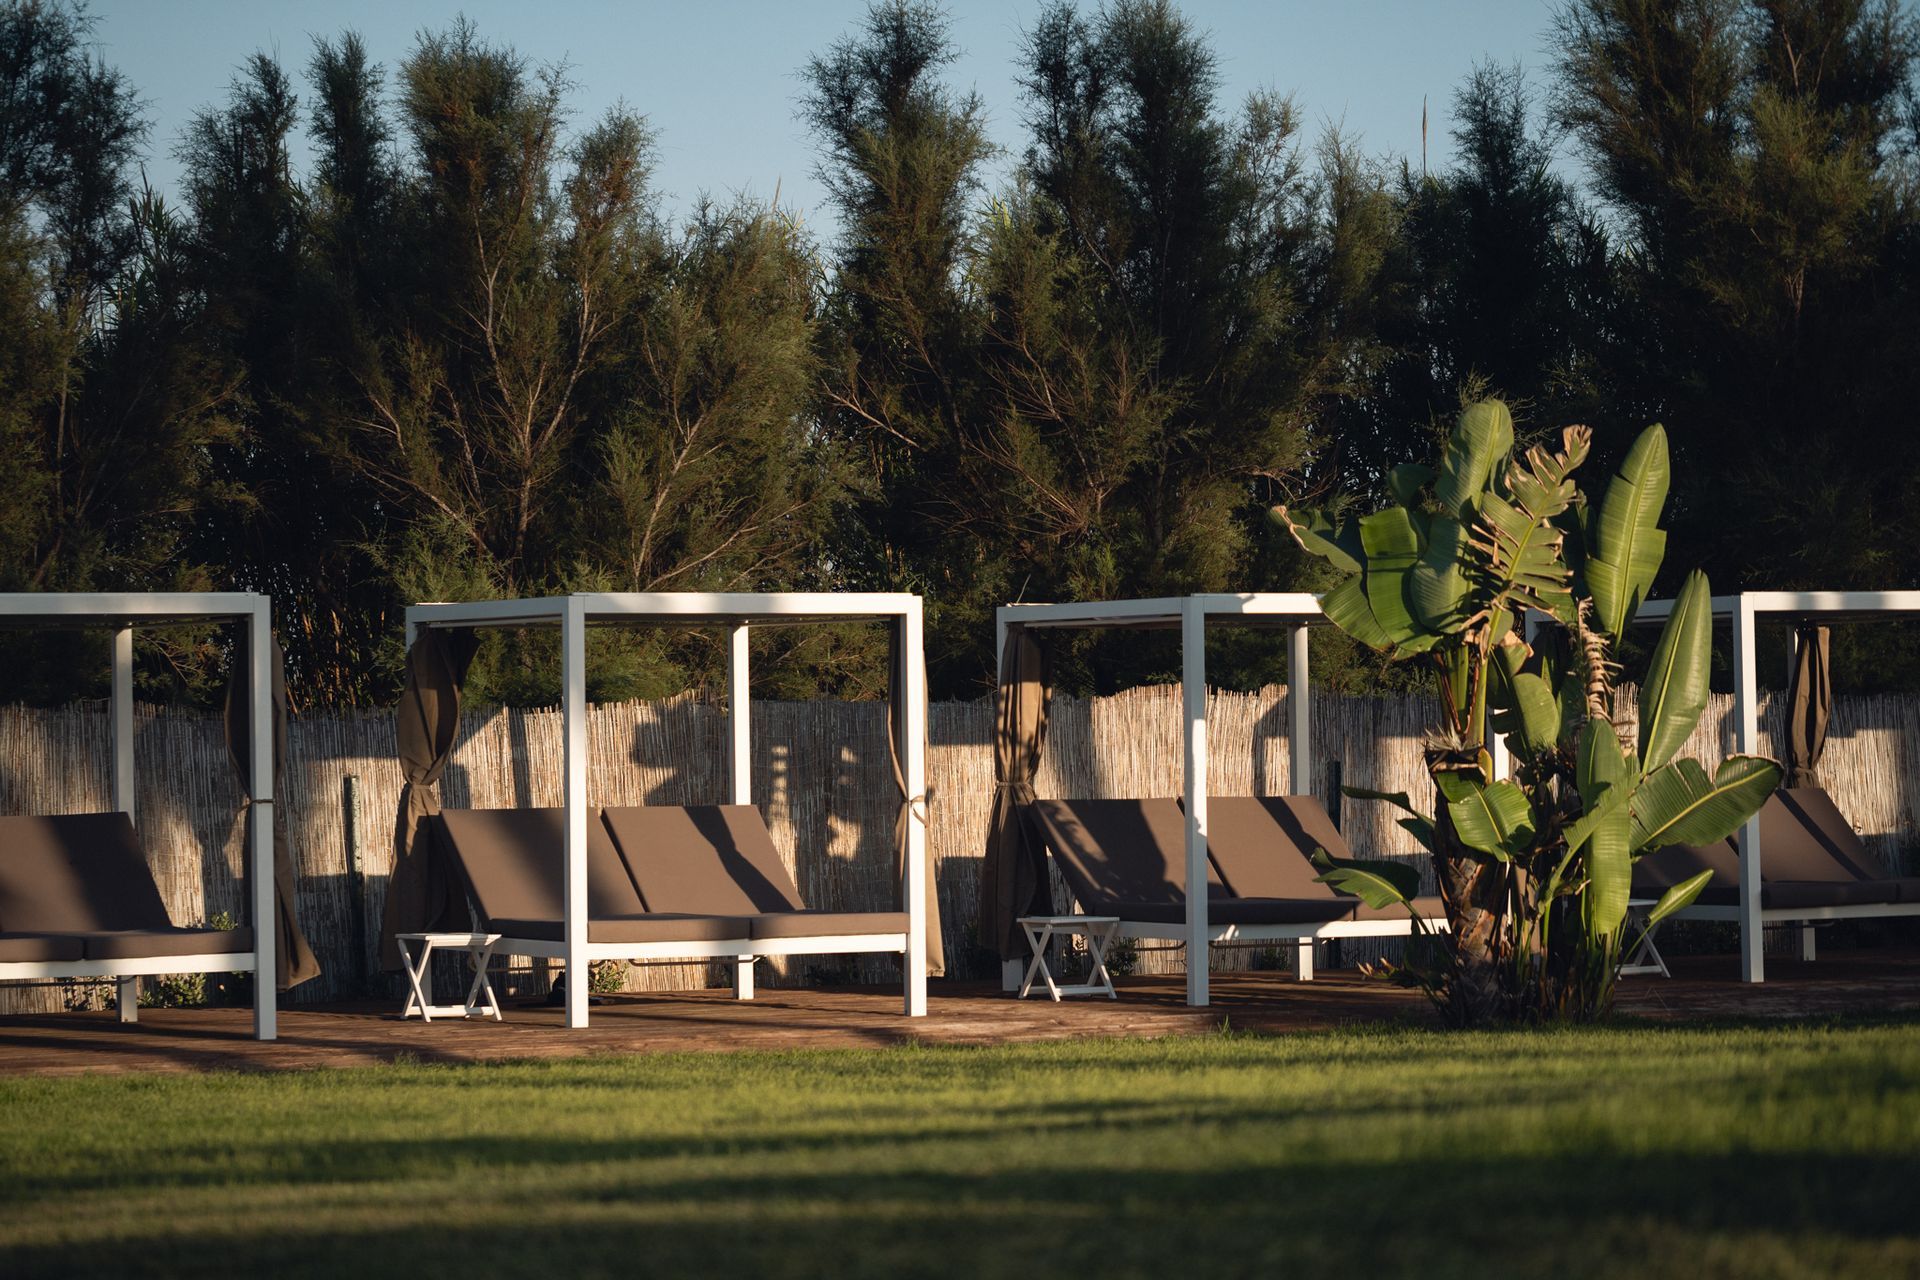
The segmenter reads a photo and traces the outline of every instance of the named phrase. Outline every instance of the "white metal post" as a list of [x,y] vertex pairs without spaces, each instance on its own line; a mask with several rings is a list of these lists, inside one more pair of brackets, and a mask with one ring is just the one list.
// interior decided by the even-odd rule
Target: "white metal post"
[[[1004,675],[1002,666],[1009,627],[1001,613],[996,610],[994,655],[995,665],[995,718],[997,735],[999,688]],[[1017,992],[1022,987],[1024,968],[1020,959],[1002,961],[1002,982],[1003,992]]]
[[[730,802],[737,805],[752,805],[750,678],[749,626],[742,622],[730,628],[728,648],[728,719],[730,743]],[[734,992],[737,999],[752,999],[754,995],[754,957],[749,954],[736,957],[734,969]]]
[[112,799],[115,810],[126,813],[130,819],[137,818],[134,742],[134,698],[132,676],[134,630],[127,627],[115,630],[113,640],[112,688],[112,723],[113,757]]
[[927,877],[926,768],[927,712],[922,601],[915,597],[900,621],[903,655],[902,674],[907,683],[904,714],[904,747],[901,765],[905,780],[909,810],[906,825],[905,872],[903,894],[909,921],[906,954],[903,958],[905,1015],[920,1018],[927,1013]]
[[[1753,983],[1764,982],[1764,935],[1761,915],[1762,855],[1757,813],[1744,824],[1738,834],[1740,862],[1739,908],[1741,932],[1742,981]],[[1736,595],[1731,619],[1736,721],[1736,751],[1745,754],[1758,753],[1758,731],[1754,601],[1750,594]]]
[[1289,637],[1288,697],[1289,711],[1289,794],[1305,796],[1313,793],[1309,666],[1308,629],[1304,624],[1291,629]]
[[1190,596],[1182,602],[1181,632],[1182,654],[1182,695],[1184,734],[1184,796],[1186,829],[1187,1005],[1201,1008],[1209,1004],[1209,940],[1207,856],[1207,698],[1205,644],[1205,617],[1200,600]]
[[[114,630],[112,650],[112,689],[111,718],[113,754],[111,791],[113,808],[128,815],[129,819],[136,819],[132,669],[133,631],[129,626]],[[119,1021],[126,1024],[137,1021],[139,979],[126,975],[116,983],[116,1006]]]
[[731,804],[752,805],[752,761],[750,715],[749,626],[740,623],[730,629],[728,657],[728,711],[729,719]]
[[565,972],[565,1021],[570,1029],[588,1025],[589,967],[585,955],[588,938],[587,854],[588,791],[587,786],[588,748],[585,698],[585,600],[577,594],[565,599],[562,621],[562,657],[563,679],[562,714],[564,765],[565,849],[563,940]]
[[251,734],[250,789],[253,799],[248,823],[251,841],[250,893],[255,959],[255,1036],[262,1041],[277,1038],[276,945],[276,919],[274,859],[275,741],[272,692],[272,648],[270,603],[263,597],[258,600],[247,622],[245,659],[251,672]]

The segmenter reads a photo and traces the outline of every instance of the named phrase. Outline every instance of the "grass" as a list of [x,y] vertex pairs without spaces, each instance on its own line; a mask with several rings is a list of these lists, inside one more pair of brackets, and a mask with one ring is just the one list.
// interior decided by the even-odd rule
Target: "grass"
[[1357,1268],[1385,1274],[1685,1277],[1920,1274],[1920,1023],[1603,1029],[1537,1034],[1458,1034],[1382,1029],[1282,1038],[1235,1035],[1014,1047],[600,1058],[474,1067],[396,1066],[277,1075],[164,1075],[0,1080],[0,1274],[467,1275],[1023,1276],[1077,1269],[1088,1275],[1320,1275]]

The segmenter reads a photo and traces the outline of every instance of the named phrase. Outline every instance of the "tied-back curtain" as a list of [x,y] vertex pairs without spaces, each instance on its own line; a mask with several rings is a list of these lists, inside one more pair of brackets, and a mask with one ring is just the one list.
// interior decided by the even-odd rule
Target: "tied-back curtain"
[[1819,786],[1817,770],[1824,750],[1831,713],[1830,631],[1826,626],[1800,626],[1795,633],[1795,657],[1789,694],[1787,737],[1786,783],[1788,787]]
[[1055,913],[1044,849],[1034,837],[1023,811],[1035,799],[1033,785],[1040,764],[1051,694],[1048,652],[1024,627],[1014,626],[1008,628],[995,698],[994,759],[996,787],[981,878],[978,931],[983,944],[992,947],[1003,961],[1024,958],[1029,951],[1017,920],[1022,916]]
[[[909,794],[902,763],[906,747],[907,706],[911,688],[906,649],[902,641],[903,624],[896,622],[890,630],[890,683],[887,720],[889,756],[894,780],[902,802],[895,823],[894,838],[901,884],[904,892],[909,823],[918,821],[924,827],[929,826],[929,796]],[[929,976],[937,977],[945,975],[944,943],[931,841],[925,841],[924,907],[926,967]]]
[[434,848],[429,820],[441,810],[436,787],[452,755],[459,727],[461,685],[478,642],[472,631],[446,632],[429,628],[420,631],[407,655],[406,681],[396,712],[396,750],[404,780],[395,835],[394,859],[383,913],[381,957],[384,969],[397,972],[403,965],[395,934],[464,928],[468,921],[464,892],[446,858]]
[[[297,909],[297,882],[293,854],[284,823],[285,799],[278,794],[288,742],[288,701],[285,681],[284,656],[276,638],[268,636],[271,683],[271,723],[275,801],[268,807],[274,845],[276,986],[281,992],[320,975],[321,967],[299,923]],[[252,824],[259,820],[261,805],[255,804],[252,789],[252,662],[244,644],[236,642],[224,708],[224,729],[230,760],[247,800],[247,848],[251,848]]]

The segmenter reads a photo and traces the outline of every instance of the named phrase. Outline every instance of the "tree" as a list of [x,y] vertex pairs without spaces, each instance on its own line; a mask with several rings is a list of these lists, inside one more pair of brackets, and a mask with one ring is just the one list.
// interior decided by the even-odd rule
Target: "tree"
[[[1443,718],[1423,742],[1438,795],[1431,818],[1407,796],[1351,791],[1407,810],[1403,825],[1431,851],[1447,919],[1443,964],[1416,973],[1451,1022],[1586,1020],[1607,1013],[1626,937],[1633,865],[1645,852],[1724,840],[1760,808],[1782,778],[1778,764],[1758,757],[1730,756],[1710,776],[1698,762],[1678,756],[1708,703],[1713,613],[1707,578],[1696,570],[1686,578],[1642,680],[1636,736],[1628,747],[1612,720],[1613,651],[1646,598],[1664,557],[1665,533],[1659,526],[1671,475],[1666,436],[1657,424],[1636,438],[1598,506],[1590,506],[1572,478],[1588,456],[1592,437],[1585,427],[1567,427],[1557,443],[1515,452],[1512,419],[1500,401],[1483,401],[1464,409],[1435,466],[1403,464],[1392,473],[1393,504],[1343,521],[1277,508],[1274,515],[1306,551],[1324,558],[1345,576],[1322,604],[1337,627],[1391,658],[1426,665],[1438,682]],[[1421,876],[1405,862],[1336,860],[1320,851],[1323,879],[1378,906],[1412,903]],[[1663,893],[1642,929],[1689,905],[1712,876],[1705,871]],[[1497,777],[1486,744],[1502,733],[1517,762],[1512,779]]]
[[1916,223],[1910,135],[1904,116],[1920,46],[1914,18],[1893,1],[1581,0],[1560,13],[1557,112],[1578,138],[1625,239],[1623,286],[1641,323],[1624,330],[1616,369],[1633,412],[1667,419],[1688,485],[1675,494],[1675,546],[1736,587],[1881,587],[1909,582],[1916,570],[1911,479],[1920,460],[1908,422],[1919,385],[1909,348],[1917,320],[1912,251]]

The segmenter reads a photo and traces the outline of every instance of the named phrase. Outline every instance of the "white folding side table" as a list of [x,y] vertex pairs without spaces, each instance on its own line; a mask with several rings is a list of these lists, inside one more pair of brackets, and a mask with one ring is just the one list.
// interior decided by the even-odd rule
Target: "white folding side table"
[[[1657,975],[1670,978],[1670,972],[1655,943],[1656,926],[1650,929],[1643,927],[1641,936],[1632,953],[1623,960],[1617,970],[1617,976]],[[1628,921],[1639,925],[1657,904],[1657,898],[1630,898],[1628,905]]]
[[[1119,917],[1082,915],[1020,917],[1018,921],[1028,939],[1033,956],[1018,994],[1019,998],[1027,998],[1037,976],[1043,980],[1052,1000],[1057,1002],[1067,995],[1105,995],[1111,999],[1118,999],[1105,963],[1105,953],[1120,924]],[[1087,937],[1091,968],[1086,983],[1062,986],[1056,982],[1046,962],[1047,947],[1055,936],[1070,936],[1077,933]]]
[[[502,1017],[487,972],[493,949],[501,935],[488,933],[421,932],[395,934],[407,968],[410,990],[402,1014],[403,1021],[417,1012],[428,1023],[434,1016],[471,1018],[478,1014],[499,1021]],[[430,963],[435,949],[467,951],[472,958],[475,972],[464,1005],[433,1005],[428,994],[431,986]],[[416,961],[409,943],[419,944],[420,951]]]

